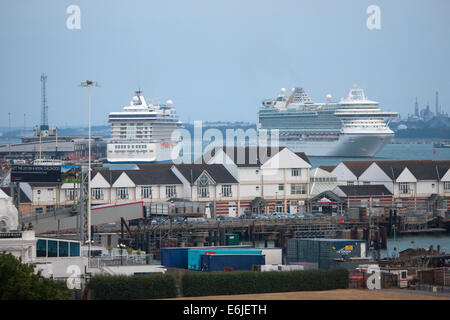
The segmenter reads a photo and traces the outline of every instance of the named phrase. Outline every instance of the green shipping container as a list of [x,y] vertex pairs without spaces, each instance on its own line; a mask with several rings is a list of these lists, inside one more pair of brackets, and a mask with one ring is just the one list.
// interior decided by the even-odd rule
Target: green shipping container
[[238,245],[239,243],[239,234],[227,234],[225,235],[226,239],[226,245]]

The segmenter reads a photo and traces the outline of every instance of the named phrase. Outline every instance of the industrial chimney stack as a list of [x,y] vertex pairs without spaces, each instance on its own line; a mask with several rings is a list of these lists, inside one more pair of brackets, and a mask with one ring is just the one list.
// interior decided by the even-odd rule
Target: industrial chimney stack
[[437,117],[440,113],[439,106],[439,94],[437,90],[436,92],[436,107],[435,105],[436,111],[436,115]]

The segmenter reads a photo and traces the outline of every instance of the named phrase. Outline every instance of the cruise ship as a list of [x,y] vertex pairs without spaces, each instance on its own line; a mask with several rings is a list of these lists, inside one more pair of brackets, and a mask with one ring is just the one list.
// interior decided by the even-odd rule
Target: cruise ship
[[314,103],[302,87],[292,88],[292,94],[287,98],[284,87],[277,98],[263,100],[262,105],[258,113],[258,130],[265,129],[269,132],[278,128],[279,145],[287,147],[295,152],[299,151],[304,152],[309,156],[354,157],[373,157],[387,144],[392,140],[394,133],[388,126],[390,120],[399,116],[397,112],[389,112],[381,110],[378,102],[370,100],[365,96],[363,89],[353,88],[349,91],[348,98],[333,103],[331,95],[327,95],[327,103]]
[[176,129],[182,126],[182,122],[179,119],[173,106],[173,102],[169,100],[164,104],[160,104],[146,101],[141,91],[136,91],[129,105],[124,107],[122,112],[110,112],[108,122],[111,123],[111,138],[108,142],[107,147],[107,161],[110,163],[137,163],[168,162],[172,160],[171,154],[173,150],[180,141]]

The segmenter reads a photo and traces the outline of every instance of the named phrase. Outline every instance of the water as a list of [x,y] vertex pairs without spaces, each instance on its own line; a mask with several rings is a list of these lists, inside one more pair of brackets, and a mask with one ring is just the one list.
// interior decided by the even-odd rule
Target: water
[[375,157],[369,158],[363,158],[327,157],[308,157],[313,167],[326,166],[335,166],[344,161],[373,161],[380,160],[378,161],[387,160],[450,160],[450,148],[435,148],[432,143],[424,144],[410,143],[412,144],[387,144]]
[[1,137],[0,138],[0,146],[5,145],[12,144],[16,144],[21,143],[21,139],[19,138],[12,137],[8,139],[9,138]]
[[[315,157],[307,155],[314,169],[315,168],[321,166],[335,166],[344,161],[368,161],[399,160],[450,160],[450,148],[435,148],[432,143],[412,143],[406,144],[388,144],[374,157],[370,158],[362,157]],[[202,155],[200,151],[199,153],[191,158],[196,159]],[[239,145],[249,145],[248,140]],[[256,145],[256,141],[250,141],[250,145]],[[192,149],[194,144],[192,140]]]
[[[392,257],[395,252],[398,256],[398,252],[410,248],[429,248],[432,244],[435,251],[440,244],[441,252],[450,253],[450,234],[442,234],[440,235],[426,235],[402,236],[394,238],[389,236],[387,243],[387,249],[380,250],[380,254],[382,258],[388,258]],[[396,248],[396,250],[393,249]]]

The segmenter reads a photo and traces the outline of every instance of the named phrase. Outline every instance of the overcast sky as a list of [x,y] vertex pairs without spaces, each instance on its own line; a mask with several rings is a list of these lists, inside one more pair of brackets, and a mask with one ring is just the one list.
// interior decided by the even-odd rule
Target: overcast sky
[[[87,78],[99,82],[102,87],[92,91],[93,124],[105,124],[110,111],[121,111],[129,102],[135,90],[141,88],[146,99],[173,100],[182,121],[206,120],[239,121],[255,122],[257,111],[262,99],[274,97],[282,87],[303,86],[315,102],[323,102],[329,92],[335,100],[345,96],[355,83],[364,89],[369,98],[380,102],[383,109],[402,112],[402,116],[412,112],[416,95],[422,108],[429,101],[434,113],[435,92],[439,90],[441,107],[450,114],[450,0],[415,1],[349,0],[322,1],[278,0],[204,0],[130,1],[94,0],[49,1],[0,0],[1,71],[0,100],[2,114],[0,126],[7,126],[10,111],[12,126],[23,126],[25,112],[27,126],[40,124],[40,74],[47,73],[49,125],[70,126],[87,125],[87,90],[76,86]],[[366,23],[370,15],[365,12],[371,4],[380,7],[380,29],[369,30]],[[80,29],[69,29],[66,24],[71,15],[66,12],[69,5],[77,5],[81,10]]]

